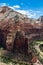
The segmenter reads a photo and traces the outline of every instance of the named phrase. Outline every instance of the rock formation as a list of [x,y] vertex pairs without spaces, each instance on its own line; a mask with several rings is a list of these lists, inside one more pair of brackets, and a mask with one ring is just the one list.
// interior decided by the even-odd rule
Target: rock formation
[[[19,12],[14,11],[8,7],[4,6],[5,7],[0,7],[0,41],[1,41],[0,45],[4,47],[4,49],[6,49],[10,51],[14,51],[14,49],[19,49],[21,48],[23,51],[28,53],[28,49],[29,51],[28,47],[31,42],[33,42],[34,39],[39,39],[43,40],[43,27],[42,23],[41,23],[36,20],[32,19],[32,20],[22,14],[18,13]],[[37,22],[38,22],[38,23],[37,24]],[[24,49],[23,50],[23,48],[24,48]],[[20,51],[21,50],[19,50],[19,51]]]

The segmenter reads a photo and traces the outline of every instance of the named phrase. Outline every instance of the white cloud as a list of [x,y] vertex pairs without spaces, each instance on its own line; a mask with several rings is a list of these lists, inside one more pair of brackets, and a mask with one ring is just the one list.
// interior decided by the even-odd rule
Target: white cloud
[[0,3],[0,6],[6,6],[8,4],[4,3]]
[[16,10],[19,12],[26,15],[27,12],[24,10]]
[[29,10],[16,10],[19,12],[31,18],[34,18],[36,15],[36,13]]
[[20,6],[19,5],[15,5],[11,6],[9,4],[5,3],[0,3],[0,6],[7,6],[14,10],[18,8],[20,8]]
[[[7,6],[14,10],[18,11],[18,12],[23,14],[31,18],[37,18],[41,13],[41,11],[37,11],[39,10],[35,11],[30,9],[31,10],[21,10],[20,6],[19,5],[15,5],[11,6],[8,4],[4,3],[0,3],[0,6]],[[23,3],[20,4],[23,5]]]
[[15,5],[13,6],[7,6],[14,10],[18,9],[19,8],[21,7],[19,5]]
[[16,8],[20,8],[20,6],[19,5],[15,5],[12,7]]
[[37,13],[41,13],[41,11],[36,11]]
[[8,6],[14,9],[15,8],[20,8],[20,6],[19,5],[9,6],[9,4],[5,3],[0,3],[0,6]]
[[39,14],[43,13],[39,10],[35,10],[37,11],[33,10],[29,9],[31,10],[16,10],[19,12],[23,14],[24,14],[30,18],[36,18],[36,19],[40,16],[42,16]]
[[0,3],[0,6],[9,6],[9,4],[5,3]]
[[14,10],[16,9],[12,6],[7,6],[10,8]]
[[15,5],[13,6],[7,6],[14,10],[18,9],[19,8],[21,7],[19,5]]

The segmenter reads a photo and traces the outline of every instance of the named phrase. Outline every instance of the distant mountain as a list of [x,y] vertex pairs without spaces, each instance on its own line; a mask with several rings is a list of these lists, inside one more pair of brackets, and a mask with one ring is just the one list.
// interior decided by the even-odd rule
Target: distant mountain
[[43,16],[41,16],[36,20],[42,22],[43,24]]

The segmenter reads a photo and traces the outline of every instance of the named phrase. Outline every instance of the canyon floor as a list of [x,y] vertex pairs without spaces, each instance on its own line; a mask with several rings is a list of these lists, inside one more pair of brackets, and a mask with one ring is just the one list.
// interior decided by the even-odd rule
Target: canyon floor
[[[5,50],[3,48],[0,48],[0,65],[32,65],[29,63],[29,59],[28,59],[30,57],[23,55],[19,53],[17,54],[17,53],[14,55],[14,54]],[[41,50],[39,49],[39,46],[40,44],[43,44],[43,41],[38,41],[33,43],[33,47],[35,48],[36,51],[37,51],[37,53],[39,53],[39,55],[38,55],[41,60],[39,60],[43,62],[43,52],[41,52]],[[35,64],[32,64],[35,65]],[[24,57],[26,57],[24,58]],[[39,64],[40,65],[40,63]],[[39,52],[40,52],[40,53]],[[13,58],[13,59],[12,59]],[[38,64],[37,64],[38,65]]]

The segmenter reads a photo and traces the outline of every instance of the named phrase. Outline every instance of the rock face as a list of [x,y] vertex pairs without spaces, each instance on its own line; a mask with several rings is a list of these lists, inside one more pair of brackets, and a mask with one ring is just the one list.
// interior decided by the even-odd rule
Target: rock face
[[[28,42],[31,43],[27,40],[31,40],[30,41],[35,38],[36,39],[37,38],[37,39],[41,39],[42,38],[43,40],[43,27],[42,23],[38,22],[40,23],[36,23],[37,21],[32,19],[32,20],[27,17],[26,16],[15,11],[14,11],[8,7],[4,6],[5,7],[0,7],[0,33],[1,31],[0,35],[3,37],[2,40],[0,36],[1,43],[0,44],[5,48],[10,51],[14,51],[15,48],[20,49],[21,48],[23,50],[22,48],[24,48],[25,51],[28,52],[28,45],[29,47]],[[3,38],[3,43],[2,41]],[[40,37],[38,38],[36,37]]]

